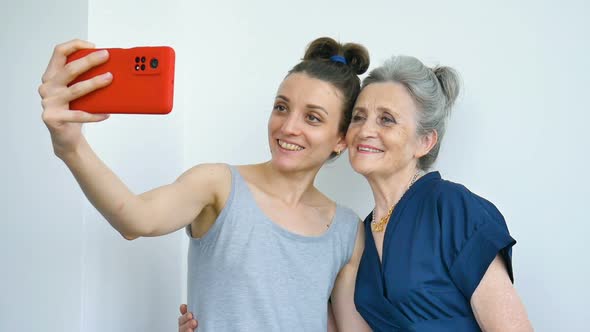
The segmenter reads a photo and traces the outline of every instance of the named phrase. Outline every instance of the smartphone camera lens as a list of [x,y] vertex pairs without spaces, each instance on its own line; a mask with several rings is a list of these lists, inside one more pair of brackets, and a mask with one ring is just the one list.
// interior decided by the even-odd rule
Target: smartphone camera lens
[[144,71],[146,67],[145,64],[142,64],[141,66],[141,70]]
[[152,69],[156,69],[158,66],[159,62],[157,58],[152,58],[150,62],[150,65]]
[[140,62],[140,58],[138,57],[136,57],[135,60],[136,63],[139,63]]
[[145,63],[146,62],[146,58],[147,57],[143,56],[141,58],[141,63]]

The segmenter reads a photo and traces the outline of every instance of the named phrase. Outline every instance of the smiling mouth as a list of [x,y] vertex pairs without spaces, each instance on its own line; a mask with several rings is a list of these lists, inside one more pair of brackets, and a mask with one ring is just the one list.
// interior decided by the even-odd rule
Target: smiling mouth
[[277,142],[279,146],[283,149],[290,151],[300,151],[304,149],[305,148],[298,145],[292,143],[288,143],[283,141],[279,139],[277,139]]
[[381,153],[385,151],[379,149],[363,146],[358,146],[357,149],[357,151],[361,152],[370,153]]

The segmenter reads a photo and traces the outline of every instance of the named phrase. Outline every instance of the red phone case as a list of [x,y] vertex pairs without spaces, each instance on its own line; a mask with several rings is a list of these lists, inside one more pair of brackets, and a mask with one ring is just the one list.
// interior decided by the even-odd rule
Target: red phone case
[[[166,114],[171,112],[173,105],[174,77],[175,53],[171,47],[163,46],[156,47],[138,47],[126,49],[118,48],[107,48],[109,55],[107,62],[93,68],[77,77],[70,85],[107,72],[112,72],[113,79],[110,85],[99,89],[70,102],[70,110],[80,110],[92,113],[150,114]],[[73,61],[101,49],[82,49],[68,56],[67,62]]]

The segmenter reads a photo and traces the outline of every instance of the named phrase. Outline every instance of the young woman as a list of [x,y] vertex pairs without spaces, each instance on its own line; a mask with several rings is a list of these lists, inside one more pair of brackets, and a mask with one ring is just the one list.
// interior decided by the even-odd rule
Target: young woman
[[82,134],[81,123],[105,121],[108,116],[69,110],[69,101],[108,85],[113,78],[107,73],[67,87],[76,76],[109,59],[105,51],[96,52],[66,65],[66,56],[79,49],[94,47],[87,42],[73,41],[57,46],[42,80],[39,92],[43,99],[43,120],[49,129],[55,153],[69,168],[90,201],[109,223],[128,240],[143,236],[161,236],[185,227],[190,238],[188,291],[189,309],[200,317],[200,331],[216,331],[327,330],[328,300],[331,296],[334,315],[341,330],[356,331],[367,327],[353,304],[354,279],[363,246],[363,231],[358,218],[350,209],[337,205],[314,187],[315,175],[327,160],[341,153],[346,147],[344,136],[360,86],[358,75],[366,71],[369,64],[368,52],[358,44],[342,45],[329,38],[320,38],[310,44],[302,61],[291,69],[278,89],[268,124],[268,136],[272,159],[259,164],[240,166],[209,164],[195,166],[184,173],[173,183],[136,195],[100,160]]

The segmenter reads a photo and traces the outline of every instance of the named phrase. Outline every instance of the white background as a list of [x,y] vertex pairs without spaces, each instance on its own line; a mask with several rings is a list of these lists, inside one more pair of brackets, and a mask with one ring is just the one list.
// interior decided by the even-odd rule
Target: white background
[[[223,1],[202,3],[188,0],[153,1],[75,0],[2,2],[0,6],[0,63],[4,79],[0,81],[1,112],[0,213],[0,331],[175,331],[178,304],[185,300],[187,239],[181,231],[161,238],[124,241],[86,201],[66,167],[52,153],[49,136],[40,118],[41,108],[36,90],[54,44],[74,38],[88,39],[102,47],[129,47],[139,45],[172,45],[177,53],[175,108],[169,116],[114,116],[105,123],[86,126],[87,137],[102,159],[137,193],[173,181],[181,172],[200,162],[253,163],[269,159],[265,127],[276,89],[287,71],[300,59],[308,42],[321,35],[362,43],[371,51],[372,69],[393,54],[415,55],[429,65],[441,64],[455,67],[462,75],[464,89],[452,117],[437,166],[445,178],[461,183],[495,203],[506,217],[511,232],[518,242],[513,251],[516,286],[537,331],[584,331],[588,323],[586,305],[590,293],[586,281],[589,269],[588,218],[581,213],[590,193],[586,170],[589,159],[587,144],[589,68],[589,5],[583,1],[454,1],[297,1]],[[316,184],[334,199],[353,208],[364,218],[372,206],[372,194],[362,178],[352,172],[345,157],[323,168]]]

